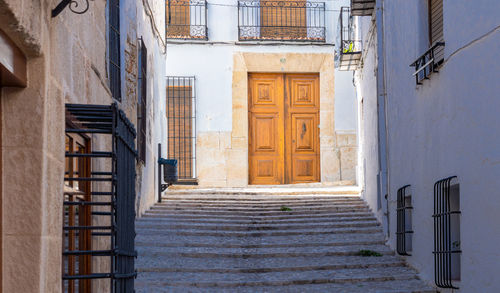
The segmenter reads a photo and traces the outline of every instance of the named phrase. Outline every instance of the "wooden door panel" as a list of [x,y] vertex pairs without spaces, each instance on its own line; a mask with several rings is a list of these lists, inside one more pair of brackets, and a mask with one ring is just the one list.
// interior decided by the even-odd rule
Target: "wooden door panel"
[[283,89],[284,91],[283,78],[282,74],[251,74],[249,77],[249,184],[282,184],[284,176],[284,119]]
[[286,115],[287,117],[285,145],[286,145],[286,178],[288,183],[295,183],[316,182],[320,182],[320,171],[319,122],[319,76],[316,74],[288,74],[286,77]]

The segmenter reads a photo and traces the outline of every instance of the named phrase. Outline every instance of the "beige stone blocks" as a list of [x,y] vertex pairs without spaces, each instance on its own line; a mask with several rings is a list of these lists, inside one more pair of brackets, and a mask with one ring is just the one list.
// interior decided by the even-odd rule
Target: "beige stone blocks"
[[356,174],[358,155],[357,137],[355,132],[343,131],[336,131],[336,148],[339,153],[340,162],[341,170],[341,180],[354,183],[356,182]]

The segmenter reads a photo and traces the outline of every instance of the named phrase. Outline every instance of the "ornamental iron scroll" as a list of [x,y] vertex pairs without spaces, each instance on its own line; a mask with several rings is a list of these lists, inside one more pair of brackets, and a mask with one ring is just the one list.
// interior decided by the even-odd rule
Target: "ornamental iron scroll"
[[89,1],[94,1],[92,0],[62,0],[52,11],[52,15],[51,13],[52,18],[56,17],[67,7],[69,7],[70,11],[71,11],[76,14],[83,14],[88,11],[89,7]]

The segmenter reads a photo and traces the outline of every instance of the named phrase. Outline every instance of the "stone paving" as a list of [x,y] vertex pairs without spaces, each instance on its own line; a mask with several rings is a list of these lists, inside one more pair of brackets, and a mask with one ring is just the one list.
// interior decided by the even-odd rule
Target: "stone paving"
[[[277,195],[269,191],[261,192],[237,192],[225,191],[221,194],[214,191],[195,192],[181,191],[167,192],[163,202],[155,206],[136,222],[137,235],[136,244],[138,250],[136,292],[437,292],[418,279],[416,271],[406,266],[403,259],[396,255],[385,243],[381,227],[363,201],[356,195],[342,195],[320,190],[312,194],[295,191],[288,196],[283,188]],[[380,256],[360,256],[360,250],[376,251]]]

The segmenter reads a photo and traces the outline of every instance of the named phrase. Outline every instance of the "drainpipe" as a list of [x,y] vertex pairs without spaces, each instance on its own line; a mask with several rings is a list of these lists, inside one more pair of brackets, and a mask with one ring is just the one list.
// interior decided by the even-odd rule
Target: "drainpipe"
[[[390,225],[389,206],[388,202],[389,198],[388,193],[388,155],[387,140],[388,142],[387,128],[386,101],[387,103],[385,70],[385,55],[384,20],[384,12],[383,14],[384,5],[383,0],[376,0],[376,17],[377,39],[377,103],[378,107],[377,111],[378,117],[378,139],[379,171],[378,175],[379,185],[378,194],[379,206],[386,217],[386,221],[387,237],[390,238]],[[382,202],[383,198],[387,201],[385,207],[385,212]]]

